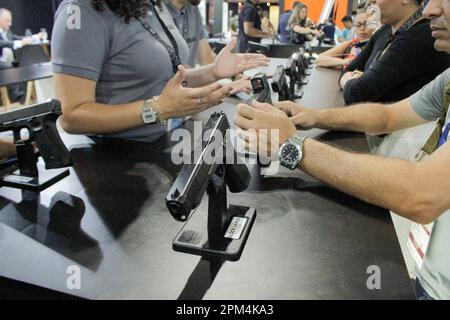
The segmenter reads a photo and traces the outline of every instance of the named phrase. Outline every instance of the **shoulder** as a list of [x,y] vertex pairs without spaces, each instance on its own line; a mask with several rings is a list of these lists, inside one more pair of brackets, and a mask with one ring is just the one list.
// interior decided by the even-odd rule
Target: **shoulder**
[[199,8],[197,6],[190,4],[188,4],[186,8],[186,10],[189,16],[191,16],[195,17],[196,20],[201,20],[201,14]]
[[430,25],[430,21],[428,19],[424,19],[414,25],[409,29],[398,36],[399,39],[408,39],[412,41],[417,42],[430,41],[434,43],[434,39],[432,37],[431,33],[432,33]]
[[392,28],[388,25],[383,25],[381,28],[376,31],[372,37],[372,39],[376,40],[376,39],[390,35],[391,31],[390,28]]
[[82,25],[93,23],[91,22],[96,21],[106,26],[106,25],[114,20],[120,20],[120,18],[111,11],[108,6],[104,5],[103,11],[96,10],[93,6],[91,0],[64,0],[59,6],[56,12],[55,17],[56,22],[60,16],[62,19],[71,18],[75,18],[78,14]]

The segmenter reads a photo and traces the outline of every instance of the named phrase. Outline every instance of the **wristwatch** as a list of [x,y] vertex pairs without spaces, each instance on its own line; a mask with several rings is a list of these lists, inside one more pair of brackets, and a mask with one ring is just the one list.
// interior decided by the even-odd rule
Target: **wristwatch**
[[303,146],[305,141],[308,137],[304,136],[297,132],[295,135],[290,138],[280,147],[279,152],[279,159],[281,165],[292,170],[296,169],[302,160],[303,156]]
[[141,117],[144,124],[150,124],[161,123],[165,125],[167,125],[167,121],[165,120],[161,120],[160,113],[158,105],[158,97],[153,97],[153,98],[145,101],[141,111]]

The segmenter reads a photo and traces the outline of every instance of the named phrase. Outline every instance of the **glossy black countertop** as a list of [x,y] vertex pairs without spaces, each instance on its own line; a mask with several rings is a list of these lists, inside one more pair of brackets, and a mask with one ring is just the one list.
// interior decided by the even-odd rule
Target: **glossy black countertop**
[[[241,259],[236,262],[222,262],[204,260],[199,257],[172,251],[172,241],[183,224],[173,219],[165,205],[165,198],[180,167],[172,164],[170,153],[173,142],[166,136],[153,143],[103,140],[95,143],[85,136],[63,136],[75,162],[70,176],[44,191],[39,195],[6,188],[0,188],[0,276],[86,298],[97,299],[395,299],[413,299],[414,295],[393,226],[388,211],[365,203],[321,184],[309,184],[298,178],[265,178],[259,175],[258,166],[251,167],[252,179],[249,189],[242,194],[229,194],[229,204],[252,206],[257,209],[257,217]],[[321,108],[341,103],[339,89],[322,94],[322,88],[336,86],[337,72],[325,70],[315,70],[305,93],[304,105]],[[368,151],[363,134],[330,132],[311,130],[310,134],[324,141],[360,152]],[[368,268],[375,265],[381,270],[381,290],[371,290],[367,288]],[[70,290],[67,284],[71,265],[81,268],[81,290]],[[232,121],[236,100],[232,98],[214,110],[224,110]],[[194,214],[207,208],[206,198]],[[198,117],[206,120],[213,109]],[[191,120],[186,123],[186,128],[192,128]]]

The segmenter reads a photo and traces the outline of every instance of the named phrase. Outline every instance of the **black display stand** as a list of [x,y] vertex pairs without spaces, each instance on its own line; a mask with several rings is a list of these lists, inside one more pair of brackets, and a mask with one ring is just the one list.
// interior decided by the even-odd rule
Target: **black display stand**
[[70,174],[69,169],[58,169],[46,170],[43,165],[38,164],[38,157],[35,153],[31,141],[24,141],[20,140],[15,143],[17,151],[18,164],[7,169],[7,174],[0,178],[0,186],[4,186],[8,187],[37,192],[43,191],[45,189],[56,183]]
[[194,212],[174,239],[173,244],[173,249],[180,252],[197,255],[210,259],[219,259],[231,261],[235,261],[239,260],[243,251],[250,232],[256,217],[256,209],[243,206],[227,205],[227,189],[224,178],[225,170],[224,166],[219,166],[216,174],[208,186],[207,190],[208,198],[208,211],[198,211]]

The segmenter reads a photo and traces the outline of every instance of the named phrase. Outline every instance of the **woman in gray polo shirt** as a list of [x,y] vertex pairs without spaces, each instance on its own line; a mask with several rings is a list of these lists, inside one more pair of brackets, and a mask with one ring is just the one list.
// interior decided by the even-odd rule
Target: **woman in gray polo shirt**
[[167,119],[187,116],[203,110],[220,102],[228,93],[231,88],[221,88],[216,81],[268,63],[268,59],[261,55],[239,55],[231,52],[236,42],[235,40],[221,52],[214,64],[193,70],[186,70],[180,65],[188,61],[188,48],[175,25],[169,12],[160,0],[63,0],[56,14],[52,42],[52,61],[55,74],[55,85],[56,97],[62,102],[63,114],[60,125],[69,133],[82,134],[98,134],[132,138],[146,137],[157,128],[162,129]]

